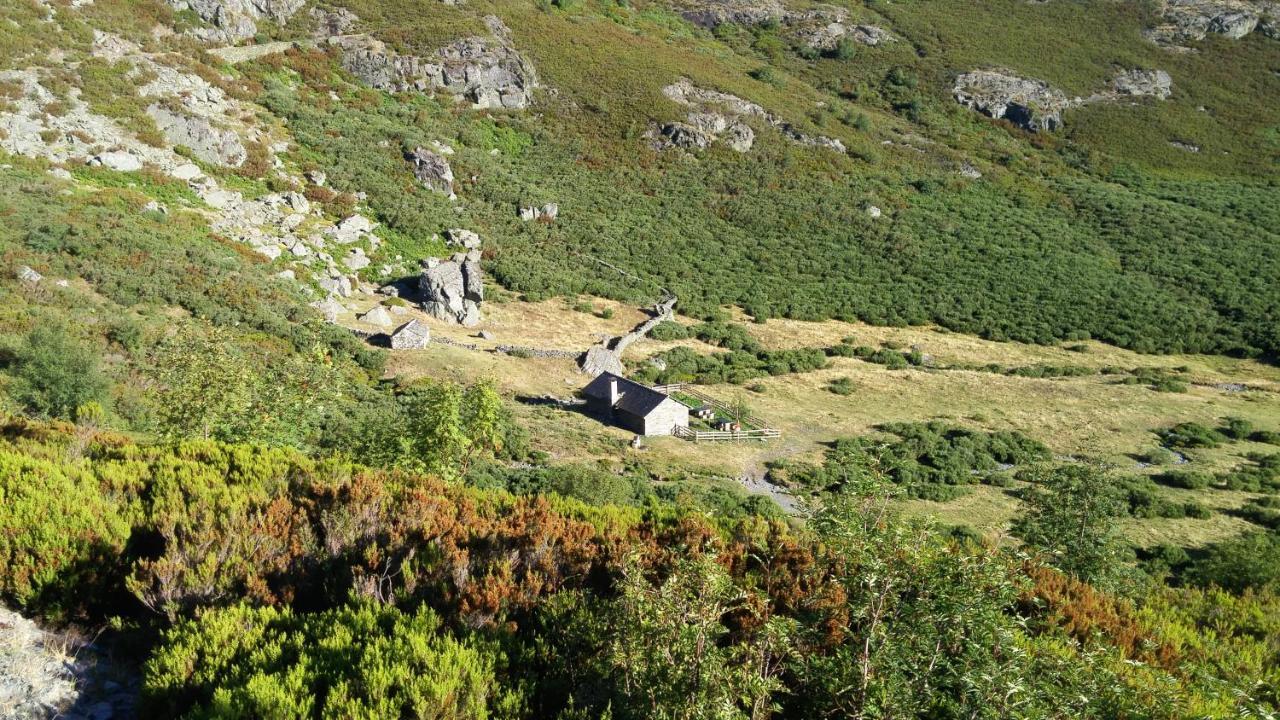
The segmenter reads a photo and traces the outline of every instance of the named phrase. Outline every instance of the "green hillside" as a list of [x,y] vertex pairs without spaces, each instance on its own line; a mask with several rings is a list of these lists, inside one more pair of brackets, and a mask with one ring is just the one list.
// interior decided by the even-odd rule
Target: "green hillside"
[[[11,0],[0,4],[0,716],[30,718],[432,718],[440,720],[744,720],[838,718],[1271,718],[1280,712],[1280,7],[1269,0],[897,0]],[[666,388],[629,390],[676,414],[715,406],[694,424],[733,443],[678,437],[679,423],[643,438],[579,391],[603,369]]]

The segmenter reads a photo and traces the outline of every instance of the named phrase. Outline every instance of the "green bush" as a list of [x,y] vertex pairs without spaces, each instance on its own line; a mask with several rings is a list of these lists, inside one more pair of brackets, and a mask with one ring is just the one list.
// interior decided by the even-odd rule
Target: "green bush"
[[102,400],[109,385],[100,368],[98,355],[81,342],[71,337],[63,327],[56,325],[39,325],[29,333],[15,354],[13,395],[28,411],[39,415],[73,419],[77,407]]
[[51,460],[44,460],[7,448],[0,450],[0,595],[10,602],[54,616],[72,612],[84,600],[119,583],[117,560],[131,529],[117,504],[104,493],[97,478],[82,466]]
[[1214,476],[1206,472],[1183,470],[1174,470],[1159,474],[1154,478],[1161,483],[1173,487],[1195,490],[1202,489],[1209,487],[1214,483]]
[[346,717],[393,720],[409,717],[436,720],[487,720],[512,699],[499,690],[493,673],[498,657],[487,647],[449,636],[436,615],[425,607],[410,615],[388,606],[356,604],[314,614],[296,614],[284,609],[238,606],[206,612],[199,619],[182,622],[167,633],[145,668],[144,699],[151,712],[167,716],[248,717],[291,719]]
[[1223,434],[1215,430],[1195,422],[1184,422],[1157,433],[1166,448],[1214,448],[1227,441]]
[[833,393],[838,395],[845,396],[852,394],[855,388],[851,379],[847,377],[842,377],[832,380],[828,385],[828,390]]

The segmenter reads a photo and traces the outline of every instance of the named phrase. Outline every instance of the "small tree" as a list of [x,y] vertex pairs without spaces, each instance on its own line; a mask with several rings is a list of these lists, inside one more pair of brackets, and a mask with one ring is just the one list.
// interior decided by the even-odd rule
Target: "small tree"
[[1111,479],[1101,467],[1087,465],[1071,465],[1055,468],[1032,469],[1026,477],[1034,484],[1025,499],[1029,510],[1016,524],[1014,530],[1028,545],[1045,553],[1064,572],[1091,583],[1104,582],[1112,577],[1118,567],[1120,548],[1117,538],[1115,518],[1123,512],[1123,503]]
[[76,408],[101,401],[108,387],[108,381],[101,371],[97,355],[84,345],[68,335],[66,329],[57,325],[40,325],[30,332],[16,353],[13,395],[28,411],[38,415],[74,419]]

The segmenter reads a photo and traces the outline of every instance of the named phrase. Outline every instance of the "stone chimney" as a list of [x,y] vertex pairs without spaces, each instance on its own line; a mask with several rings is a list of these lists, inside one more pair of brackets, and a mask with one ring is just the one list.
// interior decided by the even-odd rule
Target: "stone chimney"
[[609,393],[611,407],[617,404],[618,400],[620,399],[620,395],[618,387],[618,378],[614,376],[611,376],[609,381],[610,395]]

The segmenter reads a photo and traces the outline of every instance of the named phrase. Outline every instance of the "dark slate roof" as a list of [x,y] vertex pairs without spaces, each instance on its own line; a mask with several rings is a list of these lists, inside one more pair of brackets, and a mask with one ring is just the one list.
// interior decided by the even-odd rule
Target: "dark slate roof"
[[583,393],[589,397],[600,399],[608,399],[610,394],[610,381],[617,380],[619,392],[622,396],[614,406],[615,409],[639,416],[645,416],[669,397],[664,394],[639,383],[606,372],[598,376],[583,389]]

